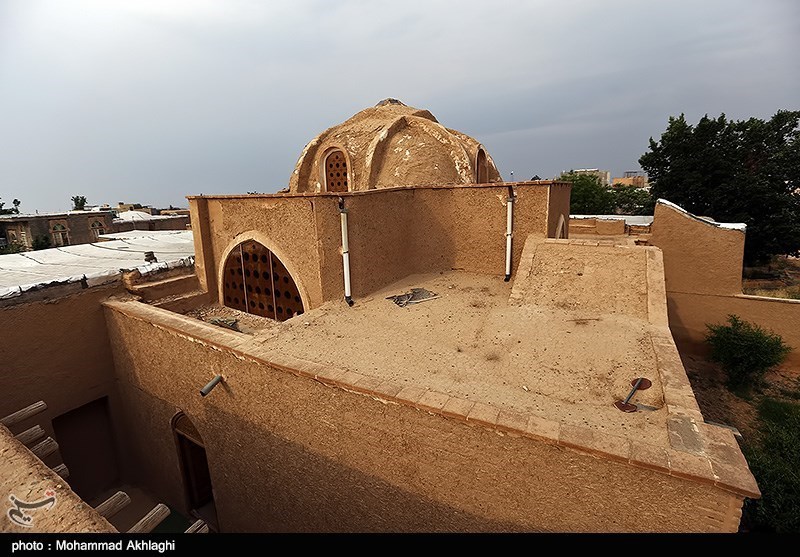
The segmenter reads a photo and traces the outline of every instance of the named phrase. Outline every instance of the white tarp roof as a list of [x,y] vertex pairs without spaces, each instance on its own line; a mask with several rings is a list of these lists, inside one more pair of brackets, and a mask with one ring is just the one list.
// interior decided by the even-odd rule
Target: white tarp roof
[[140,211],[130,210],[128,211],[120,212],[115,219],[115,221],[151,221],[172,219],[177,217],[181,217],[184,215],[153,215]]
[[[138,269],[142,274],[158,269],[192,264],[194,257],[193,237],[191,231],[162,231],[169,233],[152,232],[125,239],[47,249],[13,254],[0,255],[0,299],[16,296],[27,290],[52,283],[81,281],[85,277],[89,285],[104,283],[114,278],[123,271]],[[143,257],[146,251],[153,251],[158,263],[147,263]]]
[[148,237],[155,238],[178,234],[185,234],[188,230],[162,230],[158,231],[138,230],[130,230],[130,231],[111,233],[105,233],[100,235],[100,240],[123,240],[136,239],[144,237]]

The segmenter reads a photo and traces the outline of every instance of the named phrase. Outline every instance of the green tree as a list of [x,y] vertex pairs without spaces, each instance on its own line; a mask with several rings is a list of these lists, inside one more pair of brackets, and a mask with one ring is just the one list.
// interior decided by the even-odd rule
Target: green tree
[[85,196],[72,196],[71,200],[73,204],[73,210],[77,210],[81,211],[84,210],[87,200]]
[[8,209],[4,208],[5,203],[0,200],[0,215],[19,214],[19,205],[22,203],[17,199],[13,199],[12,203],[13,207]]
[[51,247],[51,243],[49,235],[38,235],[33,238],[32,243],[32,249],[37,250],[46,249]]
[[693,213],[722,221],[747,223],[745,259],[748,264],[763,262],[776,254],[798,255],[800,249],[800,111],[778,111],[769,121],[753,118],[742,121],[728,121],[723,113],[716,119],[703,116],[695,127],[688,123],[683,115],[670,118],[667,128],[658,142],[650,138],[649,149],[638,161],[649,176],[653,196],[674,202]]
[[766,372],[781,364],[792,350],[783,340],[781,336],[758,325],[741,319],[735,315],[728,315],[728,324],[707,324],[706,342],[711,346],[710,359],[720,364],[728,376],[728,385],[735,389],[742,388],[747,389],[759,383]]
[[5,246],[0,247],[0,255],[18,253],[22,251],[22,247],[17,243],[13,243]]
[[611,190],[613,195],[613,202],[615,209],[615,213],[627,215],[653,215],[654,211],[655,200],[652,195],[648,190],[630,185],[619,185]]
[[568,172],[561,175],[558,180],[571,182],[570,214],[609,214],[613,212],[613,195],[601,182],[598,176],[583,174],[577,174],[573,172]]

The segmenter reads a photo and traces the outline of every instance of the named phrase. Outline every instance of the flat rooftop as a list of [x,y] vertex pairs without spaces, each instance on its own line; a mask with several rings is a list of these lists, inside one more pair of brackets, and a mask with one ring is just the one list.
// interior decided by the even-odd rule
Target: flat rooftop
[[[110,300],[106,308],[246,359],[262,362],[278,370],[383,401],[518,435],[716,486],[749,497],[759,497],[758,489],[731,431],[704,422],[668,327],[663,261],[658,248],[584,239],[559,240],[528,237],[513,279],[456,271],[408,276],[367,296],[356,298],[354,307],[336,299],[281,323],[201,301],[209,298],[190,293],[187,298],[201,303],[184,305],[183,314],[131,300]],[[408,293],[414,287],[436,293],[434,298],[401,308],[387,297]],[[646,378],[653,384],[632,397],[637,412],[623,413],[613,405],[628,396],[635,378]],[[231,318],[238,319],[238,332],[228,331]]]
[[[254,341],[270,354],[279,353],[353,371],[403,385],[412,385],[562,422],[597,428],[613,434],[649,438],[667,443],[666,416],[655,356],[648,334],[649,323],[622,315],[603,315],[578,309],[561,309],[510,303],[511,287],[501,278],[454,271],[440,275],[417,275],[404,279],[349,308],[344,303],[331,303],[255,335]],[[630,414],[619,411],[612,403],[627,396],[631,379],[642,376],[652,380],[653,386],[636,397],[635,402],[654,408]],[[441,297],[401,308],[385,297],[409,291],[413,286],[435,292]]]
[[[543,418],[586,427],[629,438],[647,439],[648,443],[669,446],[666,422],[668,418],[647,313],[646,276],[630,277],[627,285],[615,280],[597,303],[579,300],[594,293],[577,291],[584,271],[591,276],[590,250],[578,261],[540,258],[541,268],[518,280],[542,288],[515,289],[502,278],[456,271],[441,274],[409,276],[348,307],[343,301],[330,302],[282,323],[250,315],[244,320],[252,336],[240,348],[265,360],[280,361],[282,356],[351,371],[404,386],[412,386]],[[652,388],[638,392],[632,401],[640,406],[637,413],[622,413],[612,403],[627,396],[636,377],[645,377],[652,382]],[[407,292],[418,287],[437,293],[437,298],[401,308],[386,297]],[[593,280],[615,279],[618,268],[604,269],[597,258]],[[628,269],[644,275],[643,252],[626,254],[643,260]],[[551,284],[541,284],[539,275],[554,277]],[[263,329],[253,330],[253,321],[263,320]],[[213,310],[205,308],[204,319],[216,316]],[[218,308],[228,318],[234,309]],[[547,293],[561,291],[557,299]]]

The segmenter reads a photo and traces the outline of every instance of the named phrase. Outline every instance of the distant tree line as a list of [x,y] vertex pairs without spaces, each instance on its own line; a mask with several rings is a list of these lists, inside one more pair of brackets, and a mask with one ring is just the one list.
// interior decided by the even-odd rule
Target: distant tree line
[[640,166],[649,176],[650,190],[626,186],[607,188],[597,177],[583,174],[565,173],[561,178],[572,182],[571,214],[613,214],[652,215],[656,198],[664,198],[697,215],[710,217],[721,222],[742,222],[746,224],[745,261],[748,265],[763,263],[775,255],[800,255],[800,111],[780,110],[769,120],[754,118],[738,121],[729,121],[723,113],[717,118],[702,117],[695,127],[687,122],[684,115],[669,118],[667,129],[658,140],[650,139],[649,148],[639,159]]
[[0,200],[0,215],[4,215],[19,214],[19,206],[21,203],[19,199],[13,199],[12,204],[12,208],[5,208],[5,203]]
[[598,176],[568,172],[561,175],[558,179],[572,183],[570,210],[571,214],[588,214],[592,215],[609,214],[642,215],[652,215],[655,201],[647,190],[633,186],[620,185],[610,188],[605,185]]
[[704,116],[695,127],[686,122],[684,115],[670,119],[666,130],[658,142],[651,138],[649,149],[639,160],[641,167],[650,175],[652,195],[657,198],[665,198],[696,214],[710,217],[721,222],[742,222],[747,224],[745,259],[750,264],[764,262],[775,254],[797,255],[800,249],[800,111],[779,111],[768,121],[755,118],[741,121],[728,121],[723,113],[717,119]]

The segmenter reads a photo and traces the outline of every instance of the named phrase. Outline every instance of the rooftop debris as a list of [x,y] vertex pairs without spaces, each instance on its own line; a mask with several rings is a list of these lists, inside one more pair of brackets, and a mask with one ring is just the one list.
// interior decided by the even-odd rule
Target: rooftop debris
[[209,323],[236,331],[240,331],[240,330],[237,324],[239,319],[229,318],[225,318],[217,317],[209,320]]
[[439,295],[423,288],[412,288],[411,291],[406,293],[390,296],[385,299],[389,300],[393,300],[395,304],[401,307],[404,307],[409,304],[414,304],[435,299],[440,297]]
[[623,412],[630,413],[636,412],[638,408],[636,404],[631,404],[630,401],[638,389],[639,390],[646,390],[652,386],[652,383],[649,379],[642,377],[631,380],[632,389],[624,401],[618,400],[613,405]]

